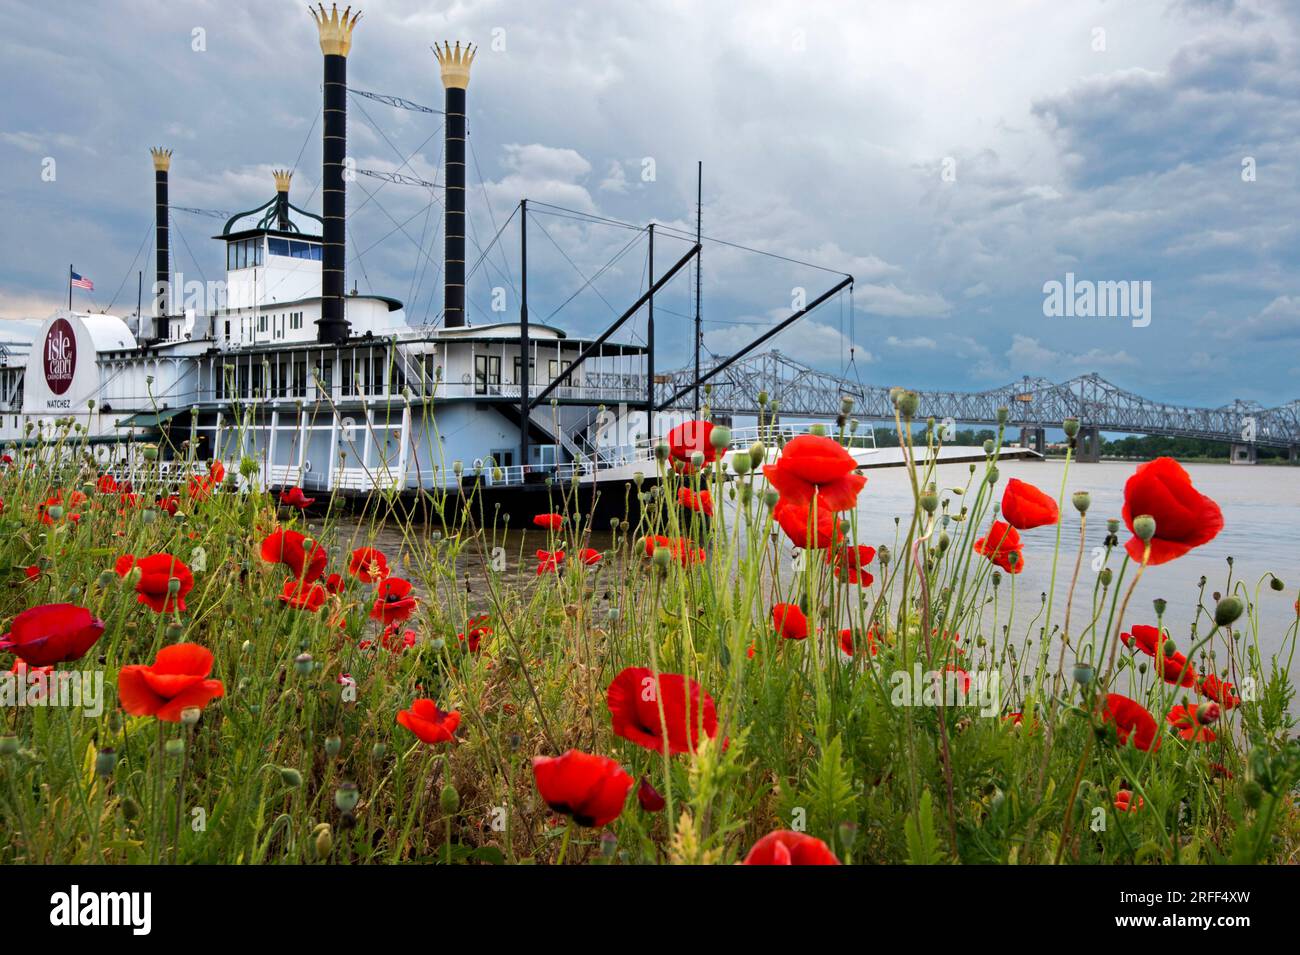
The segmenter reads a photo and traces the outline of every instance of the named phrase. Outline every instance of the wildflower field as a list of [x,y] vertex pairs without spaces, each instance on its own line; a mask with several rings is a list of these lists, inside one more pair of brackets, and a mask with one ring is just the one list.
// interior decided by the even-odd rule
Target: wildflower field
[[[191,449],[141,447],[132,483],[96,467],[81,431],[68,422],[51,442],[7,450],[0,472],[0,559],[8,574],[0,613],[0,670],[7,671],[0,721],[0,863],[476,863],[603,864],[1288,863],[1300,849],[1292,668],[1298,624],[1266,640],[1280,655],[1261,655],[1260,601],[1296,601],[1295,582],[1276,578],[1203,580],[1191,630],[1165,631],[1162,601],[1139,606],[1129,599],[1146,566],[1174,561],[1221,531],[1223,515],[1171,458],[1137,465],[1125,486],[1123,514],[1093,514],[1083,468],[1052,488],[999,479],[996,441],[962,487],[938,485],[926,451],[940,440],[933,423],[911,422],[915,395],[896,394],[915,504],[893,541],[859,540],[855,516],[872,489],[849,455],[847,421],[772,447],[732,448],[729,430],[702,420],[676,428],[626,493],[630,517],[593,528],[569,484],[554,484],[527,528],[430,492],[415,501],[378,493],[345,515],[344,502],[258,488],[259,462],[199,464],[184,484],[161,483],[161,462]],[[1046,596],[1038,614],[1013,613],[1008,582],[1024,568],[1023,539],[1053,539],[1052,577],[1070,581],[1065,602]],[[379,527],[402,547],[376,547]]]

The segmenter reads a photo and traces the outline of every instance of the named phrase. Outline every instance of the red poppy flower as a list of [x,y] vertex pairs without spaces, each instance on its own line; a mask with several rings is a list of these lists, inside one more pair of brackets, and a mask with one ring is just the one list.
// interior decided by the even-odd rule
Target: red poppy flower
[[107,494],[114,494],[119,492],[119,485],[115,478],[110,474],[106,474],[100,476],[97,482],[97,488],[99,492]]
[[261,556],[264,561],[275,563],[282,563],[289,567],[295,578],[309,582],[319,579],[324,572],[328,559],[325,550],[318,544],[313,542],[309,553],[304,546],[307,538],[298,531],[281,529],[273,532],[261,544]]
[[809,508],[792,504],[780,499],[774,507],[772,513],[774,519],[797,548],[804,549],[824,549],[840,543],[842,536],[838,520],[833,512],[819,501],[817,507],[815,528],[810,526],[812,512]]
[[577,825],[597,828],[608,824],[620,815],[634,782],[633,778],[613,759],[572,749],[558,757],[533,757],[533,770],[536,784],[541,797],[553,811],[571,816]]
[[375,583],[389,576],[389,565],[386,557],[380,550],[370,547],[363,547],[355,550],[351,553],[348,570],[350,574],[366,583]]
[[331,573],[326,580],[325,586],[329,593],[334,594],[340,594],[345,588],[345,582],[343,577],[337,573]]
[[38,579],[41,572],[39,565],[32,564],[23,569],[26,580],[30,582]]
[[[1205,742],[1212,742],[1217,738],[1217,734],[1202,723],[1198,716],[1198,707],[1185,704],[1172,707],[1165,719],[1184,741]],[[1212,711],[1214,717],[1207,721],[1212,723],[1218,716],[1217,708]],[[1212,707],[1216,704],[1206,704]]]
[[[630,667],[620,672],[608,686],[606,700],[616,734],[647,749],[663,753],[665,736],[670,754],[695,750],[699,746],[701,726],[706,737],[713,738],[717,732],[717,718],[713,700],[696,682],[678,674],[660,674],[657,682],[650,668]],[[687,698],[689,692],[689,713]]]
[[874,582],[874,576],[863,568],[875,558],[876,552],[871,546],[860,545],[855,547],[849,546],[827,551],[826,562],[833,566],[833,573],[835,577],[849,584],[868,586]]
[[705,548],[695,545],[690,539],[682,537],[671,541],[670,546],[674,557],[684,568],[694,563],[703,563],[706,558]]
[[481,615],[468,621],[466,633],[458,633],[458,639],[465,644],[471,653],[478,653],[483,637],[493,634],[493,629],[487,625],[488,615]]
[[128,714],[139,716],[154,716],[163,722],[180,722],[182,711],[191,708],[203,708],[212,700],[224,695],[224,686],[220,680],[208,679],[213,665],[213,655],[210,650],[194,644],[186,643],[165,647],[159,651],[153,664],[123,666],[119,672],[118,687],[120,705]]
[[1114,724],[1120,744],[1125,746],[1131,737],[1135,746],[1140,750],[1149,751],[1159,748],[1161,741],[1157,736],[1157,725],[1153,716],[1137,702],[1119,694],[1112,693],[1107,695],[1102,717],[1104,723]]
[[[403,629],[400,623],[392,623],[381,632],[380,642],[383,647],[397,653],[414,647],[419,636],[414,629]],[[367,647],[364,643],[363,649]]]
[[[1195,490],[1187,473],[1173,458],[1161,457],[1139,466],[1125,484],[1122,516],[1128,528],[1132,532],[1134,519],[1145,514],[1153,517],[1156,524],[1155,535],[1150,542],[1151,550],[1147,563],[1154,565],[1166,563],[1213,539],[1223,527],[1222,513],[1215,501]],[[1126,543],[1127,554],[1135,560],[1142,560],[1145,544],[1135,536]]]
[[772,613],[773,624],[778,634],[786,639],[803,640],[809,635],[808,623],[805,615],[798,605],[790,603],[782,603],[774,606]]
[[282,594],[278,597],[281,601],[296,609],[305,610],[312,612],[318,611],[325,603],[328,595],[326,589],[318,583],[311,583],[293,580],[289,580],[285,582]]
[[956,682],[960,686],[962,694],[969,694],[970,690],[971,678],[969,672],[955,665],[950,664],[945,667],[945,671],[956,675]]
[[556,513],[547,513],[533,516],[533,524],[537,527],[552,531],[557,531],[561,529],[564,521],[563,515]]
[[409,581],[394,577],[388,577],[379,584],[376,593],[376,599],[369,616],[388,625],[407,620],[417,608],[418,599],[412,595],[413,586]]
[[639,782],[637,793],[638,801],[643,810],[651,813],[662,811],[666,805],[666,800],[650,782],[648,777],[642,776]]
[[159,508],[167,513],[171,516],[175,516],[179,508],[179,498],[175,496],[158,496],[155,501]]
[[[841,651],[851,657],[855,652],[856,644],[854,631],[850,628],[841,630],[839,641]],[[873,627],[868,630],[867,637],[868,648],[870,655],[874,656],[878,654],[877,630]]]
[[1013,574],[1019,574],[1025,568],[1022,550],[1022,543],[1015,528],[1001,521],[994,521],[987,535],[977,540],[974,545],[974,551],[983,555],[994,564]]
[[1163,641],[1163,635],[1158,628],[1148,625],[1134,625],[1131,633],[1125,632],[1120,635],[1123,645],[1131,647],[1135,646],[1145,654],[1153,657],[1157,654],[1157,649]]
[[680,424],[671,430],[667,437],[669,453],[674,469],[680,472],[689,473],[692,469],[692,457],[697,452],[703,454],[703,462],[706,466],[716,460],[717,452],[710,441],[714,426],[711,422],[692,420]]
[[1222,680],[1216,675],[1211,673],[1205,676],[1198,688],[1201,694],[1216,702],[1226,709],[1231,709],[1240,705],[1242,699],[1234,694],[1234,684]]
[[697,494],[687,487],[681,487],[678,492],[678,504],[687,509],[712,517],[714,513],[712,497],[708,490],[702,490]]
[[1059,518],[1059,510],[1056,501],[1037,488],[1016,478],[1012,478],[1006,486],[1001,503],[1001,513],[1008,523],[1019,530],[1027,530],[1041,526],[1057,524]]
[[66,506],[61,492],[59,492],[37,505],[38,516],[42,523],[53,526],[56,522],[49,512],[50,508],[57,506],[64,508],[63,519],[75,523],[79,522],[81,515],[74,510],[86,497],[79,492],[73,492]]
[[[115,570],[119,577],[125,577],[134,567],[140,570],[140,577],[135,586],[138,595],[137,600],[159,613],[188,610],[184,597],[193,589],[194,583],[191,571],[180,559],[164,552],[138,559],[130,554],[119,557],[115,563]],[[178,581],[178,589],[173,593],[170,586],[172,580]]]
[[833,512],[853,508],[866,481],[865,477],[855,472],[856,461],[837,441],[819,435],[805,434],[796,437],[784,446],[775,464],[763,466],[763,472],[768,481],[788,504],[808,510],[814,498],[818,500],[818,510],[825,508]]
[[0,650],[7,650],[30,665],[40,667],[80,659],[100,637],[105,629],[103,621],[93,616],[88,609],[68,603],[38,605],[23,611],[13,618],[9,632],[0,638]]
[[751,849],[743,861],[744,865],[840,865],[839,861],[825,842],[806,834],[787,830],[777,830],[761,838]]
[[649,535],[643,539],[646,557],[653,557],[654,551],[659,548],[666,548],[671,550],[673,542],[672,539],[662,535]]
[[1115,809],[1121,812],[1134,812],[1141,808],[1144,804],[1142,797],[1138,796],[1134,799],[1133,793],[1126,789],[1121,789],[1116,794],[1114,801]]
[[578,553],[578,558],[581,563],[587,566],[594,566],[600,563],[604,556],[597,550],[593,548],[585,548]]
[[536,575],[540,576],[544,573],[558,573],[565,558],[565,552],[560,550],[552,552],[539,549],[536,553],[538,563],[536,571]]
[[282,491],[279,498],[281,504],[301,509],[305,509],[315,503],[315,498],[310,498],[306,497],[301,487],[295,486],[285,491]]
[[435,745],[451,741],[462,717],[458,711],[443,713],[432,699],[416,699],[411,705],[410,709],[399,711],[396,718],[397,722],[409,730],[426,744]]
[[1187,660],[1184,654],[1177,652],[1163,657],[1163,678],[1166,683],[1190,688],[1196,684],[1197,674],[1194,668]]

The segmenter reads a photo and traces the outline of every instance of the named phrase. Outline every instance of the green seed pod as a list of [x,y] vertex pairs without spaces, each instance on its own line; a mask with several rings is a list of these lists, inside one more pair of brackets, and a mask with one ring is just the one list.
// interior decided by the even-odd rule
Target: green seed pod
[[377,742],[372,746],[370,755],[372,761],[377,762],[382,760],[386,752],[386,745],[382,742]]
[[1272,590],[1280,592],[1285,589],[1285,585],[1283,581],[1275,576],[1273,576],[1270,581],[1270,586]]
[[1099,577],[1100,582],[1104,588],[1108,587],[1112,581],[1113,575],[1111,568],[1106,567],[1100,570]]
[[327,755],[331,759],[337,757],[341,749],[341,739],[337,736],[328,736],[324,742],[324,749]]
[[763,442],[759,441],[755,441],[749,448],[749,453],[750,463],[752,467],[756,468],[763,464],[766,459],[767,449]]
[[1000,476],[1000,472],[996,466],[990,465],[986,475],[986,482],[991,486],[996,484]]
[[1090,507],[1091,499],[1090,494],[1085,491],[1074,492],[1072,498],[1072,502],[1077,511],[1081,514],[1085,514]]
[[769,489],[765,491],[763,496],[764,502],[769,509],[774,508],[779,500],[779,493],[773,489]]
[[1156,530],[1156,522],[1153,516],[1147,515],[1141,515],[1133,520],[1133,530],[1135,535],[1143,542],[1148,542],[1154,538]]
[[736,474],[741,475],[748,473],[751,467],[751,459],[748,453],[738,453],[730,456],[729,463]]
[[[982,447],[985,454],[987,455],[992,454],[995,446],[994,442],[987,438],[983,443]],[[970,464],[970,472],[974,474],[975,468],[975,464]]]
[[1163,598],[1155,598],[1153,601],[1153,608],[1158,616],[1163,616],[1167,608],[1167,601]]
[[661,570],[666,570],[670,567],[672,559],[672,554],[670,549],[665,547],[656,547],[653,552],[652,558],[652,562],[655,567]]
[[453,785],[449,784],[443,787],[440,794],[439,801],[440,807],[445,814],[452,815],[456,813],[460,804],[460,798],[457,790]]
[[916,414],[919,407],[919,395],[913,391],[904,391],[898,396],[897,405],[900,415],[905,419],[910,419]]
[[312,672],[313,666],[313,658],[311,654],[303,652],[294,658],[294,668],[297,673],[302,676],[308,675]]
[[690,461],[692,468],[697,470],[702,467],[705,461],[705,454],[701,451],[693,451],[690,457]]
[[1245,782],[1242,788],[1242,793],[1243,799],[1247,806],[1252,809],[1258,809],[1262,802],[1263,790],[1259,783],[1252,780]]
[[332,849],[333,841],[331,826],[327,823],[321,823],[315,828],[313,836],[313,842],[316,858],[322,860],[328,857]]
[[1079,419],[1071,417],[1064,419],[1062,426],[1063,430],[1068,438],[1072,438],[1076,437],[1080,429],[1080,424]]
[[669,448],[667,444],[661,442],[655,446],[654,453],[656,460],[660,462],[663,462],[667,460],[669,456]]
[[117,756],[115,750],[110,747],[106,747],[99,750],[96,756],[95,765],[95,772],[100,778],[107,779],[113,775],[117,762]]
[[1112,518],[1107,520],[1107,530],[1110,535],[1116,535],[1120,528],[1120,520]]
[[1090,663],[1078,662],[1074,665],[1073,672],[1073,678],[1075,682],[1085,686],[1090,684],[1094,677],[1094,670]]
[[1215,621],[1218,626],[1225,627],[1230,625],[1240,617],[1244,611],[1244,606],[1241,600],[1234,596],[1227,596],[1218,601],[1215,610]]
[[336,807],[345,814],[350,814],[359,802],[359,792],[355,783],[348,781],[340,784],[335,790],[334,799]]
[[1009,409],[1005,406],[1000,406],[996,411],[996,419],[999,426],[1005,426],[1009,420]]
[[164,747],[165,754],[169,757],[178,757],[184,754],[185,748],[185,740],[177,738],[166,741]]
[[710,433],[710,444],[714,450],[721,451],[729,447],[732,440],[732,433],[729,427],[721,426],[715,426]]

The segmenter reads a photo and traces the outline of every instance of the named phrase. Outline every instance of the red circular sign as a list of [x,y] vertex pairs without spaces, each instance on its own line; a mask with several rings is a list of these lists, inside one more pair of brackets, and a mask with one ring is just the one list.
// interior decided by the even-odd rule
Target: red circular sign
[[76,363],[76,343],[74,329],[66,319],[59,318],[51,325],[44,343],[44,371],[47,384],[51,392],[56,395],[63,395],[71,385],[75,373]]

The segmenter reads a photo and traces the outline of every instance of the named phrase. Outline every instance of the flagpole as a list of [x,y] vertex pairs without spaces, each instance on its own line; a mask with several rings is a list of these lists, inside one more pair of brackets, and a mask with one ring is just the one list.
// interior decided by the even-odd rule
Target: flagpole
[[71,263],[69,266],[68,283],[68,310],[72,311],[72,281],[73,267]]

